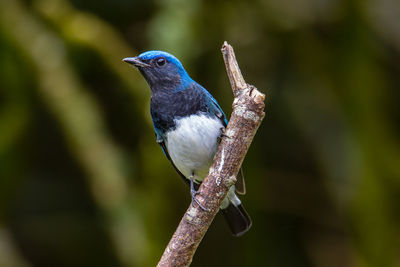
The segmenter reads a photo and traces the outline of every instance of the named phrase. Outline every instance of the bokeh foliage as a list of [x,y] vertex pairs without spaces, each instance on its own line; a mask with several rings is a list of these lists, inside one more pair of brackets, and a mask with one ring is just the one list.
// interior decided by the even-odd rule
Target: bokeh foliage
[[211,91],[229,115],[232,98],[219,48],[225,39],[234,46],[245,79],[267,94],[267,114],[244,163],[248,192],[243,201],[253,219],[253,229],[241,238],[231,237],[223,220],[218,216],[200,246],[191,266],[357,266],[364,267],[400,266],[400,108],[400,3],[395,0],[335,0],[290,0],[214,1],[157,0],[153,1],[103,0],[0,0],[0,266],[154,266],[190,201],[188,191],[167,161],[156,143],[149,114],[149,90],[139,73],[120,60],[150,49],[166,50],[179,57],[192,77]]

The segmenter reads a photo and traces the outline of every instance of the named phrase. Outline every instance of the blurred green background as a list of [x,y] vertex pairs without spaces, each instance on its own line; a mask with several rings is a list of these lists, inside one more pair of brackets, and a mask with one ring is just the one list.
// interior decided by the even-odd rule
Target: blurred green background
[[143,77],[120,59],[154,49],[168,51],[180,58],[190,75],[213,94],[228,115],[231,110],[232,95],[220,51],[224,39],[232,44],[246,80],[267,95],[266,116],[254,140],[243,166],[247,180],[248,195],[241,198],[253,220],[253,228],[241,238],[232,238],[221,215],[217,216],[195,255],[192,266],[268,266],[275,267],[400,266],[400,2],[396,0],[255,0],[251,1],[193,0],[157,0],[145,1],[123,0],[0,0],[0,267],[155,266],[190,201],[188,188],[174,171],[156,143],[149,114],[149,90]]

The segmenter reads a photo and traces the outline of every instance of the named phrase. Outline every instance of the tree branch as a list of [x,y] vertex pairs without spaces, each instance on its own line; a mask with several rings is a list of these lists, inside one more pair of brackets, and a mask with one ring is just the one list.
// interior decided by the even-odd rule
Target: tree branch
[[236,176],[238,172],[254,136],[264,116],[264,102],[265,96],[257,90],[254,86],[250,85],[245,82],[241,73],[232,47],[225,41],[221,49],[234,96],[233,107],[233,111],[223,139],[222,139],[212,165],[207,176],[200,186],[197,197],[200,202],[208,210],[204,211],[196,204],[190,206],[184,215],[177,229],[172,237],[157,266],[161,267],[172,266],[189,266],[195,252],[216,214],[222,201],[226,195],[229,189],[236,181]]

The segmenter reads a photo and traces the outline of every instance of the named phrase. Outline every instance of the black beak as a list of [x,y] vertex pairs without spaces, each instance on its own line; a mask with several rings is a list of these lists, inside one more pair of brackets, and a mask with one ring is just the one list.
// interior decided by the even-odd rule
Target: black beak
[[130,64],[134,65],[136,67],[150,67],[150,65],[142,61],[141,60],[140,58],[136,57],[127,57],[129,58],[124,58],[123,61]]

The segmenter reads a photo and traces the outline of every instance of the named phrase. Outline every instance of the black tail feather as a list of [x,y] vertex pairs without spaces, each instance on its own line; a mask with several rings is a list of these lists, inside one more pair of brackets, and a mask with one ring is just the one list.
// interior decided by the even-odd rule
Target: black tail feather
[[250,228],[252,224],[251,220],[249,216],[241,204],[237,206],[233,205],[235,204],[230,203],[228,207],[224,209],[222,209],[222,212],[229,226],[231,231],[234,236],[240,236],[247,232]]

